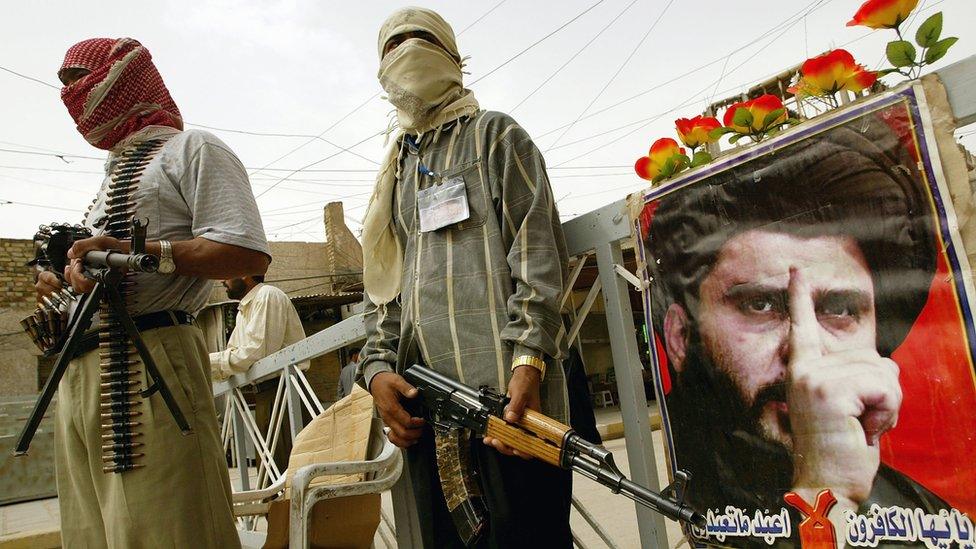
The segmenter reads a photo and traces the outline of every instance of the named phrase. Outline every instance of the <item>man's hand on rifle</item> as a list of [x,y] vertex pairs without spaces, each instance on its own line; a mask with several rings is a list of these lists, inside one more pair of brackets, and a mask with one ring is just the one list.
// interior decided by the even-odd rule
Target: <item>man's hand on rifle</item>
[[49,271],[43,271],[38,274],[35,284],[36,297],[39,304],[42,303],[42,297],[48,297],[60,291],[62,287],[60,279],[53,273]]
[[369,390],[373,397],[375,405],[379,412],[386,426],[390,428],[388,439],[400,448],[407,448],[417,442],[421,436],[424,420],[418,417],[412,417],[401,404],[401,398],[407,398],[412,399],[418,397],[418,390],[407,382],[403,377],[393,372],[382,372],[375,375],[370,382]]
[[96,236],[75,242],[67,253],[70,263],[65,269],[64,278],[77,293],[88,293],[94,288],[95,282],[84,275],[83,257],[90,251],[99,251],[116,250],[125,251],[128,245],[110,236]]
[[[521,420],[526,408],[539,411],[541,407],[540,389],[541,379],[541,374],[538,369],[528,366],[519,366],[514,371],[508,387],[508,395],[511,399],[505,410],[504,420],[509,423],[516,423]],[[517,456],[527,460],[532,458],[511,448],[501,441],[490,437],[484,437],[483,442],[487,445],[492,446],[501,453],[511,456]]]

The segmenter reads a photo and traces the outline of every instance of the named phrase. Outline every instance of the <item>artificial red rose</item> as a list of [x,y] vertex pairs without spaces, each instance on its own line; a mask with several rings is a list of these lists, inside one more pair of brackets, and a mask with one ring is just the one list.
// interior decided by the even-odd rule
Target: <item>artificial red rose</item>
[[703,144],[707,144],[715,142],[719,137],[710,137],[710,132],[715,129],[721,127],[721,123],[714,117],[704,117],[699,115],[692,118],[680,118],[675,121],[676,129],[680,139],[685,145],[693,149]]
[[[662,138],[655,141],[650,148],[648,156],[640,157],[635,164],[635,170],[638,176],[649,181],[654,181],[658,176],[662,174],[662,170],[667,171],[666,166],[669,160],[676,156],[685,154],[685,149],[681,148],[676,141],[670,138]],[[672,173],[675,171],[672,166]]]
[[801,81],[788,91],[804,95],[823,95],[832,94],[840,90],[846,90],[857,93],[873,85],[877,78],[877,74],[856,63],[853,57],[847,50],[837,49],[820,56],[808,59],[801,67]]
[[897,28],[908,16],[918,3],[918,0],[866,0],[846,26],[865,26],[873,29],[886,28]]
[[[723,124],[741,134],[749,134],[763,131],[771,126],[785,122],[788,118],[782,101],[774,95],[766,94],[751,100],[734,104],[728,108],[724,115]],[[751,115],[752,120],[749,126],[734,124],[735,112],[739,109],[746,109]],[[769,114],[782,108],[782,113],[767,124],[766,118]]]

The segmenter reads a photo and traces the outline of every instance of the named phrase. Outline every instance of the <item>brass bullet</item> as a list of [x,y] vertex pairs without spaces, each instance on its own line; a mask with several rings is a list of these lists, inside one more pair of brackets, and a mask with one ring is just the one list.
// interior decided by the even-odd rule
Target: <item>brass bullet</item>
[[136,390],[131,391],[115,391],[107,393],[102,393],[100,396],[102,401],[111,400],[129,399],[138,395],[140,391]]
[[113,421],[119,421],[128,420],[134,417],[142,416],[142,411],[126,410],[128,411],[120,411],[105,413],[101,413],[100,416],[103,420],[110,419]]
[[144,443],[140,442],[133,442],[129,443],[123,443],[107,444],[102,446],[102,451],[105,452],[111,451],[118,452],[129,449],[144,446]]
[[102,437],[103,440],[110,440],[117,443],[129,442],[133,439],[137,437],[142,436],[143,433],[139,432],[125,432],[123,433],[117,433],[103,434]]
[[131,464],[124,467],[103,467],[103,473],[120,473],[128,471],[132,469],[140,468],[145,466],[142,464]]
[[128,387],[136,386],[139,381],[131,380],[122,382],[122,381],[106,383],[101,383],[100,386],[103,389],[108,389],[112,391],[119,391],[124,390]]
[[101,426],[103,430],[111,429],[116,430],[120,430],[124,428],[132,428],[141,425],[141,422],[117,422],[115,423],[103,423]]

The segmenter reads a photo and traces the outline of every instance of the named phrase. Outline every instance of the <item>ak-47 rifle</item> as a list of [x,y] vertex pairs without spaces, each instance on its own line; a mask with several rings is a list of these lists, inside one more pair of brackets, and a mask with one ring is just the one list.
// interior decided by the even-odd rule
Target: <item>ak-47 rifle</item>
[[414,365],[405,371],[404,378],[418,390],[427,416],[434,428],[438,468],[447,505],[462,540],[469,545],[477,539],[486,523],[484,507],[477,484],[468,468],[469,454],[468,433],[495,438],[512,448],[554,466],[575,471],[671,519],[703,527],[706,519],[684,502],[684,492],[691,475],[684,471],[677,472],[673,483],[660,493],[639,485],[626,478],[615,465],[612,453],[602,446],[588,442],[566,425],[532,410],[525,410],[522,420],[515,425],[502,419],[509,398],[485,386],[477,390],[422,366]]

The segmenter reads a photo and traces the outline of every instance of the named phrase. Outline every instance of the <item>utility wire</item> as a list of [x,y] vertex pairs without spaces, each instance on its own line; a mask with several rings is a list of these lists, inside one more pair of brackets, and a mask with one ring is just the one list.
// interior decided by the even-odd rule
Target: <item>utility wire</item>
[[273,133],[269,133],[223,128],[199,124],[187,123],[188,125],[211,130],[232,133],[259,136],[282,137],[306,137],[315,140],[320,140],[330,145],[364,160],[378,166],[379,162],[365,156],[335,143],[319,135],[293,134]]
[[[43,168],[30,166],[0,165],[0,169],[62,173],[83,174],[104,175],[104,171],[48,168]],[[625,165],[591,165],[589,166],[558,166],[548,167],[548,171],[557,170],[603,169],[615,169],[629,167]],[[309,173],[365,173],[376,174],[376,169],[309,169],[304,172]],[[291,179],[292,182],[336,182],[345,180],[309,179]],[[294,168],[273,168],[266,171],[292,171]],[[269,176],[258,176],[251,179],[263,180],[277,179]],[[569,144],[562,144],[556,148],[561,148]],[[361,181],[375,181],[372,179],[365,179]]]
[[[611,141],[573,157],[556,165],[561,165],[583,157],[616,143],[625,138],[642,129],[654,121],[684,106],[680,105],[671,109],[652,118],[645,123],[629,132],[618,137]],[[757,56],[780,38],[802,19],[797,19],[787,26],[777,35],[755,52],[731,70],[729,74],[733,73]],[[829,3],[834,0],[816,0],[809,5],[806,15],[808,15],[823,5],[825,1]],[[708,90],[715,82],[710,82],[705,88],[696,94],[692,94],[683,104],[693,103],[696,96]]]
[[499,7],[504,4],[506,0],[501,0],[491,8],[480,16],[457,33],[455,36],[458,37],[481,21],[483,19],[493,12]]
[[603,27],[587,42],[579,49],[565,62],[553,72],[527,95],[508,111],[510,114],[515,112],[518,108],[539,91],[543,87],[548,83],[583,52],[607,30],[635,4],[639,0],[633,0],[628,4],[612,19]]
[[[603,2],[603,0],[599,0],[594,3],[571,19],[509,58],[469,84],[470,87],[482,80],[513,61],[571,24]],[[263,191],[254,198],[258,198],[272,189],[279,183],[288,179],[296,173],[307,170],[310,167],[330,159],[337,155],[330,155],[293,171],[281,179],[274,185],[270,188]],[[346,148],[351,149],[378,135],[383,135],[385,132],[372,135]],[[352,112],[335,123],[320,134],[320,136],[360,108],[366,104],[364,102]],[[309,143],[307,142],[283,156],[268,164],[269,166],[300,148]],[[376,93],[367,102],[378,96],[379,92]]]
[[[580,121],[589,119],[671,84],[703,70],[717,63],[724,61],[728,56],[742,51],[755,44],[778,30],[784,25],[822,0],[814,0],[803,8],[750,41],[727,53],[697,67],[691,69],[666,81],[653,86],[621,100],[583,116]],[[553,134],[573,124],[568,123],[561,126],[554,128],[536,136],[537,139]]]
[[675,0],[669,0],[669,1],[635,46],[606,83],[574,120],[553,142],[550,146],[550,149],[558,143],[575,125],[589,110],[593,105],[603,94],[615,80],[627,65],[662,19]]
[[469,83],[469,87],[474,85],[520,57],[533,48],[564,29],[603,2],[603,0],[599,0],[588,7],[552,31],[523,49],[508,59],[475,80]]
[[[340,151],[308,164],[300,168],[294,170],[278,180],[268,188],[256,195],[255,199],[259,198],[283,182],[289,179],[293,175],[303,171],[311,167],[326,161],[342,153],[344,151]],[[369,135],[348,148],[353,148],[369,140],[384,134],[386,132],[382,131],[377,133]]]
[[[260,169],[252,173],[252,175],[264,170],[318,139],[335,127],[360,110],[373,100],[380,96],[380,92],[378,91],[361,103],[345,115],[337,120],[313,138],[294,148],[270,162]],[[332,158],[337,155],[330,155],[330,156],[294,171],[290,173],[277,182],[275,185],[287,179],[299,171],[303,171],[308,167]],[[504,2],[499,2],[496,6],[484,14],[461,31],[463,32],[471,28]],[[337,145],[333,145],[340,148],[342,152],[349,152],[358,145],[373,137],[372,136],[348,147],[344,147]],[[369,161],[378,165],[379,163],[371,160]]]
[[0,148],[0,152],[14,153],[21,154],[55,157],[60,159],[66,163],[71,163],[66,158],[73,158],[103,161],[106,159],[97,157],[81,155],[49,153],[34,151],[25,151],[2,148]]
[[5,205],[14,205],[23,206],[34,207],[57,210],[75,212],[83,212],[83,209],[68,208],[39,204],[22,202],[0,199],[0,206]]
[[0,70],[13,74],[17,76],[40,84],[54,89],[60,90],[60,86],[56,86],[44,81],[37,78],[26,75],[5,67],[0,66]]

